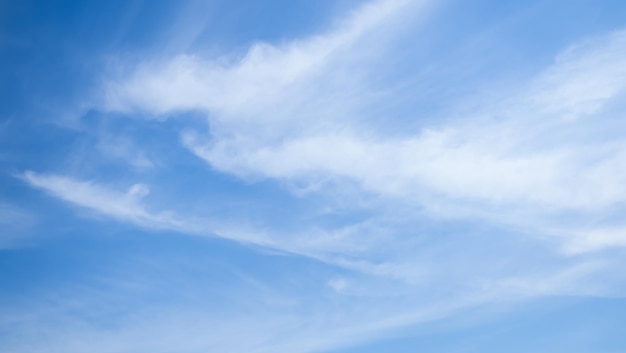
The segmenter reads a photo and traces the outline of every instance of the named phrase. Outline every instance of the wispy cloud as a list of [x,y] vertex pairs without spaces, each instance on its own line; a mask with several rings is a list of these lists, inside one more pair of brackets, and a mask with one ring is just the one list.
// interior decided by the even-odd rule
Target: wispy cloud
[[[402,0],[387,0],[370,3],[353,13],[348,20],[340,22],[335,30],[329,33],[277,46],[265,43],[258,43],[252,46],[243,58],[232,60],[211,60],[192,55],[181,55],[163,63],[147,63],[129,78],[119,82],[112,81],[106,88],[106,96],[103,102],[105,109],[124,111],[146,111],[157,115],[180,111],[200,109],[217,113],[220,120],[256,120],[259,111],[264,111],[266,118],[283,121],[294,119],[289,112],[296,106],[300,106],[305,102],[304,97],[297,99],[298,95],[319,93],[324,87],[314,87],[321,82],[320,75],[332,82],[348,83],[341,80],[341,70],[347,68],[346,59],[354,59],[352,51],[357,44],[363,44],[367,34],[380,29],[384,25],[388,28],[403,10],[427,3]],[[324,104],[329,102],[312,102],[317,110],[310,113],[318,117]],[[287,95],[292,100],[284,100]]]
[[[183,128],[179,142],[217,171],[253,183],[258,180],[271,180],[297,189],[292,196],[299,199],[315,198],[324,208],[293,231],[267,221],[259,230],[245,224],[244,210],[236,227],[203,214],[185,214],[150,204],[149,187],[138,182],[124,191],[93,181],[82,181],[66,175],[25,172],[21,177],[29,184],[67,202],[140,227],[169,230],[191,235],[216,236],[318,260],[317,265],[331,268],[314,287],[325,299],[293,296],[286,301],[301,302],[286,310],[270,305],[245,317],[226,315],[211,319],[210,308],[172,307],[163,320],[153,320],[155,313],[140,313],[138,321],[125,322],[119,330],[104,331],[89,327],[79,327],[86,340],[70,334],[52,341],[49,351],[69,352],[65,341],[77,342],[74,351],[85,351],[92,341],[103,342],[102,351],[118,352],[122,349],[158,351],[160,345],[182,347],[186,351],[313,352],[355,342],[407,325],[438,319],[477,305],[556,295],[613,295],[620,280],[605,276],[624,262],[602,252],[626,246],[623,224],[617,222],[626,200],[626,152],[618,102],[625,96],[626,80],[626,35],[621,30],[585,40],[557,55],[554,63],[527,80],[494,95],[476,95],[451,104],[437,123],[421,118],[419,108],[410,104],[399,110],[380,103],[390,96],[410,102],[413,92],[380,78],[380,65],[395,54],[388,43],[403,40],[398,27],[415,32],[417,25],[399,20],[420,17],[430,2],[378,1],[366,5],[327,33],[281,44],[255,43],[242,57],[210,58],[188,53],[156,62],[148,59],[128,76],[109,78],[98,108],[105,112],[141,113],[162,121],[189,111],[200,112],[209,123],[208,133],[193,127]],[[141,166],[152,165],[131,147],[112,139],[99,147],[105,152]],[[333,223],[335,208],[354,217]],[[136,337],[172,337],[152,344]],[[288,218],[299,211],[286,209],[280,218]],[[393,128],[380,130],[382,120]]]
[[149,188],[143,184],[133,184],[126,193],[119,192],[104,188],[91,182],[78,181],[70,178],[53,175],[41,175],[28,170],[23,176],[24,180],[32,185],[45,191],[58,198],[118,219],[134,223],[143,226],[158,228],[171,228],[177,223],[169,213],[155,214],[148,212],[139,201],[149,193]]
[[[380,1],[367,5],[329,33],[282,45],[255,44],[242,59],[226,62],[185,55],[160,64],[145,64],[129,77],[110,81],[103,109],[128,112],[140,111],[162,116],[188,110],[204,111],[211,127],[210,137],[194,132],[183,134],[182,143],[217,170],[248,178],[266,178],[316,184],[356,182],[363,191],[386,200],[375,207],[384,213],[387,207],[426,210],[430,217],[478,219],[482,222],[520,227],[538,238],[551,237],[562,242],[569,253],[596,250],[623,243],[614,235],[611,241],[581,241],[590,238],[563,224],[563,219],[588,219],[598,226],[598,217],[626,199],[625,157],[620,136],[600,141],[585,133],[591,125],[609,128],[614,122],[610,103],[623,92],[624,32],[616,32],[584,41],[560,55],[552,66],[507,93],[497,102],[476,98],[481,105],[466,111],[452,109],[446,123],[391,137],[373,129],[384,112],[366,113],[367,101],[383,88],[365,76],[377,57],[386,57],[384,46],[371,45],[371,35],[391,30],[393,19],[423,3]],[[372,266],[368,257],[386,241],[383,232],[396,241],[411,241],[411,236],[398,225],[375,218],[351,236],[348,229],[326,229],[320,232],[303,231],[301,236],[263,235],[256,243],[374,272],[387,268],[401,269],[401,265]],[[208,233],[212,227],[190,225],[168,213],[148,213],[136,193],[110,193],[97,185],[65,178],[27,173],[25,179],[61,198],[123,220],[150,227],[172,229],[192,233]],[[348,260],[361,239],[364,258]],[[589,84],[601,87],[588,95]],[[236,240],[241,236],[222,235]],[[589,227],[589,235],[599,231]]]
[[[624,93],[625,32],[619,31],[582,41],[559,55],[552,66],[491,102],[476,96],[481,105],[466,111],[452,109],[446,124],[429,127],[399,136],[388,136],[375,130],[385,113],[367,113],[370,100],[383,89],[377,82],[365,79],[371,66],[346,66],[357,56],[362,64],[374,56],[385,57],[384,48],[370,45],[366,51],[359,43],[370,43],[368,30],[383,31],[408,4],[396,2],[377,2],[358,12],[334,32],[281,46],[257,44],[241,60],[228,64],[186,56],[175,58],[169,63],[141,68],[128,78],[109,85],[106,109],[127,111],[138,110],[165,116],[183,110],[205,110],[211,128],[210,135],[189,132],[183,135],[183,144],[216,169],[246,178],[268,178],[314,185],[330,180],[352,180],[368,192],[413,203],[432,210],[433,214],[483,216],[497,222],[519,224],[547,233],[546,222],[553,228],[559,227],[552,221],[567,214],[595,216],[620,204],[626,199],[625,147],[620,136],[599,140],[588,131],[609,130],[618,123],[611,104]],[[411,94],[399,91],[395,95]]]
[[[119,271],[124,274],[121,279],[133,284],[131,289],[117,283],[65,288],[45,297],[46,307],[32,307],[28,319],[6,310],[0,320],[0,328],[10,327],[22,337],[30,338],[29,343],[9,337],[4,346],[18,352],[80,352],[96,346],[95,352],[145,351],[166,352],[175,347],[186,352],[203,352],[207,350],[226,352],[251,352],[266,353],[279,351],[300,352],[317,352],[340,348],[358,342],[362,343],[382,337],[400,327],[435,321],[458,314],[469,308],[479,308],[486,303],[493,305],[517,302],[529,296],[562,294],[564,288],[582,279],[588,279],[594,266],[589,265],[534,278],[512,278],[480,291],[450,293],[440,292],[438,297],[431,297],[415,292],[364,296],[345,288],[351,284],[333,282],[335,286],[345,287],[339,296],[318,287],[325,284],[307,281],[314,292],[300,293],[289,289],[300,276],[288,278],[287,288],[279,284],[239,281],[238,290],[229,293],[228,302],[216,302],[214,283],[195,279],[184,273],[178,273],[183,277],[172,280],[168,277],[160,279],[169,282],[167,289],[150,282],[150,276],[135,264],[125,264]],[[157,305],[142,301],[130,303],[120,298],[135,298],[140,291],[162,291],[178,300],[159,301]],[[134,305],[130,315],[124,309],[128,305]],[[102,324],[99,320],[116,323],[112,325]],[[237,272],[228,272],[228,277],[237,276]],[[97,319],[93,320],[94,312],[101,312]],[[172,282],[183,287],[172,288]],[[41,325],[37,323],[54,323],[54,325]],[[112,312],[108,306],[117,307]],[[569,293],[581,293],[577,289]],[[138,278],[129,277],[129,272]],[[222,285],[221,290],[230,289]]]
[[[615,49],[623,47],[623,34],[619,32],[597,40],[605,45],[593,43],[562,59],[530,83],[528,89],[508,99],[509,104],[481,107],[480,116],[454,117],[453,122],[444,127],[427,128],[413,136],[405,138],[390,138],[356,131],[338,121],[321,130],[305,131],[304,136],[286,134],[278,138],[259,141],[244,131],[234,129],[229,133],[236,134],[237,139],[215,136],[205,145],[192,135],[185,136],[184,141],[195,153],[217,168],[240,175],[257,174],[272,178],[306,178],[311,175],[347,177],[357,180],[366,188],[382,194],[397,195],[418,200],[431,190],[448,197],[502,204],[512,203],[559,209],[593,209],[611,206],[625,199],[622,144],[618,138],[606,141],[589,140],[582,130],[590,123],[574,119],[602,109],[623,91],[622,71],[626,53]],[[594,125],[610,124],[612,117],[604,115],[594,117]],[[592,83],[602,86],[591,95],[583,88]],[[272,124],[271,118],[261,114],[257,118]]]

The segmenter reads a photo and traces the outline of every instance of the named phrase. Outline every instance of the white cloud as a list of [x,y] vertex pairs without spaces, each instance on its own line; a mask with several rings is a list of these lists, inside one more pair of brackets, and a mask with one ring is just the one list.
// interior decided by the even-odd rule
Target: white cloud
[[305,255],[313,255],[288,243],[279,242],[280,237],[270,236],[261,231],[252,230],[244,224],[233,224],[223,221],[215,220],[205,215],[191,216],[177,214],[174,210],[152,210],[157,208],[142,200],[149,195],[150,189],[147,185],[139,183],[134,184],[125,192],[91,181],[84,181],[61,175],[43,174],[27,171],[21,177],[32,186],[40,189],[55,197],[68,202],[91,210],[99,214],[149,229],[170,230],[190,235],[219,237],[245,243],[252,244]]
[[[502,117],[496,121],[483,121],[474,117],[456,118],[449,127],[427,129],[409,138],[387,138],[357,131],[343,124],[340,114],[333,115],[338,120],[320,131],[290,132],[278,138],[261,140],[250,131],[234,129],[228,132],[237,138],[215,136],[205,145],[189,134],[184,140],[186,145],[218,169],[243,175],[256,173],[271,178],[304,178],[308,175],[334,175],[359,180],[366,188],[379,192],[409,197],[422,196],[424,190],[436,190],[448,196],[498,202],[519,202],[539,206],[562,208],[592,208],[610,206],[626,198],[623,146],[619,141],[551,141],[549,134],[561,130],[577,132],[587,126],[561,121],[597,111],[622,91],[626,53],[616,49],[623,47],[624,35],[619,32],[598,40],[606,44],[578,49],[577,56],[561,60],[532,83],[528,90],[503,107],[495,104],[496,111],[485,106],[481,115]],[[273,126],[271,118],[261,113],[256,118]],[[601,86],[602,90],[586,90],[589,83]]]
[[[190,132],[182,138],[186,146],[217,169],[241,176],[313,181],[335,178],[348,178],[356,181],[366,190],[388,196],[404,198],[427,206],[436,199],[448,198],[451,203],[472,202],[471,207],[512,205],[544,211],[592,211],[613,206],[626,200],[626,180],[624,146],[618,139],[607,141],[590,140],[585,131],[589,124],[608,124],[601,110],[624,92],[625,33],[618,32],[589,40],[559,56],[554,65],[500,102],[488,102],[469,116],[452,116],[444,126],[425,128],[408,136],[386,136],[373,130],[370,124],[386,117],[364,113],[363,108],[379,89],[364,78],[364,71],[373,69],[345,66],[355,57],[386,56],[378,43],[372,44],[368,37],[374,29],[383,33],[398,13],[410,5],[404,2],[385,1],[372,4],[357,13],[334,32],[281,46],[257,44],[238,62],[226,64],[190,56],[181,56],[162,66],[145,66],[129,77],[110,84],[106,109],[146,111],[161,115],[187,110],[207,111],[211,129],[210,139]],[[589,122],[577,119],[592,114],[601,114]]]
[[[600,138],[597,129],[610,129],[615,122],[612,104],[621,99],[625,89],[626,35],[619,31],[586,40],[558,55],[555,63],[534,77],[498,95],[499,101],[471,96],[477,103],[468,110],[450,108],[441,123],[390,135],[376,128],[382,119],[402,130],[402,119],[414,119],[418,112],[406,111],[401,119],[389,118],[384,109],[370,111],[372,100],[377,104],[382,91],[385,97],[414,94],[400,89],[391,91],[371,74],[394,53],[385,51],[387,45],[372,38],[394,39],[397,18],[420,16],[428,2],[378,1],[365,6],[328,33],[278,45],[257,42],[241,59],[205,58],[189,54],[177,56],[166,62],[147,62],[129,76],[110,80],[101,108],[110,111],[147,112],[162,118],[187,110],[205,112],[211,129],[209,135],[193,132],[183,134],[182,143],[216,169],[248,179],[267,178],[296,183],[311,191],[323,191],[326,183],[356,183],[365,194],[379,196],[381,211],[403,208],[427,210],[430,216],[475,219],[488,223],[518,227],[537,238],[557,239],[567,254],[593,251],[623,244],[614,236],[594,236],[604,225],[597,219],[626,200],[626,156],[621,134]],[[347,229],[304,232],[298,236],[262,235],[258,243],[363,270],[369,273],[395,273],[406,279],[415,276],[396,257],[394,265],[374,266],[364,259],[346,260],[341,252],[369,254],[384,241],[362,228],[357,229],[368,236],[352,236]],[[390,225],[385,234],[402,242],[411,237]],[[576,218],[587,234],[563,224],[563,220]],[[380,218],[364,228],[380,229]],[[250,235],[236,235],[228,238],[245,238]],[[606,238],[612,241],[583,241]]]
[[[591,277],[615,267],[579,260],[580,254],[626,245],[622,231],[603,216],[626,202],[626,148],[622,134],[614,132],[610,137],[595,133],[597,128],[610,130],[616,119],[611,105],[622,99],[626,82],[626,39],[622,31],[589,40],[559,56],[554,64],[538,75],[502,94],[505,98],[497,102],[476,98],[482,104],[469,112],[454,109],[436,126],[406,127],[384,109],[369,111],[386,86],[369,76],[386,56],[393,56],[371,37],[390,34],[395,19],[416,5],[402,1],[378,1],[363,8],[332,32],[282,45],[257,43],[239,60],[208,59],[184,54],[162,63],[147,62],[131,75],[109,82],[101,108],[110,111],[147,112],[161,118],[188,110],[205,112],[211,129],[209,136],[196,132],[183,133],[182,144],[217,170],[250,179],[264,178],[317,186],[306,189],[324,194],[326,184],[357,184],[360,195],[372,195],[376,216],[347,226],[308,228],[288,235],[270,228],[260,233],[209,221],[198,222],[185,219],[170,211],[150,211],[148,186],[135,183],[126,193],[69,177],[26,172],[23,177],[28,183],[66,201],[139,226],[199,235],[214,235],[312,257],[368,277],[362,282],[348,275],[333,277],[323,284],[337,294],[364,297],[392,298],[394,302],[358,316],[351,313],[372,303],[358,299],[336,323],[331,314],[311,323],[300,317],[280,316],[275,327],[252,327],[250,341],[233,340],[234,332],[253,324],[245,320],[232,322],[233,332],[228,328],[196,343],[187,333],[167,344],[192,341],[189,351],[211,348],[217,351],[314,351],[412,323],[435,319],[467,306],[513,298],[553,295],[607,295],[612,288],[581,290]],[[421,225],[426,222],[434,228],[454,217],[474,221],[450,237]],[[128,334],[130,343],[145,335],[160,336],[168,329],[150,326]],[[385,119],[403,132],[392,135],[375,128]],[[125,334],[118,332],[98,337],[98,341],[111,342]],[[422,300],[415,310],[405,310],[408,301],[418,297]],[[478,235],[471,233],[472,227],[493,227]],[[203,328],[193,328],[192,333],[202,332]],[[404,96],[411,92],[390,92]]]
[[[346,177],[357,181],[366,189],[385,195],[411,199],[418,202],[432,193],[452,198],[471,199],[499,204],[524,204],[536,207],[564,209],[591,209],[610,206],[626,198],[626,176],[623,171],[626,160],[619,151],[624,146],[593,146],[585,151],[583,146],[516,154],[513,150],[519,142],[514,140],[507,143],[514,146],[496,146],[490,131],[467,139],[466,132],[439,131],[425,133],[419,137],[402,140],[369,141],[350,135],[326,135],[305,137],[286,141],[280,145],[258,146],[252,147],[238,141],[222,141],[205,146],[188,137],[183,140],[192,151],[218,169],[243,176],[259,174],[269,178],[295,179],[318,175],[325,177]],[[593,153],[599,156],[590,163],[583,159]]]
[[[135,352],[169,352],[173,348],[189,353],[210,351],[267,353],[276,352],[291,352],[296,353],[319,352],[346,346],[355,341],[370,341],[382,336],[385,331],[407,323],[426,322],[439,319],[442,311],[452,311],[454,308],[442,308],[400,313],[384,317],[377,316],[376,310],[364,310],[349,318],[349,313],[328,312],[316,307],[320,312],[312,313],[306,317],[287,313],[265,312],[252,312],[245,316],[218,317],[215,312],[202,309],[181,308],[137,315],[132,320],[125,320],[108,329],[101,329],[73,317],[59,317],[44,311],[36,318],[57,323],[53,327],[23,327],[24,322],[14,322],[22,336],[34,339],[31,343],[7,341],[3,347],[9,347],[14,352],[25,353],[29,352],[74,353],[88,351],[100,353]],[[1,325],[10,320],[5,316]],[[354,309],[368,309],[358,306]]]
[[532,86],[532,92],[525,103],[535,104],[545,114],[556,120],[586,117],[600,112],[606,102],[622,94],[626,84],[626,65],[626,54],[624,47],[626,40],[626,31],[623,30],[592,38],[573,46],[557,57],[556,64],[541,76]]
[[[297,99],[298,94],[318,93],[324,87],[314,87],[321,83],[320,77],[332,81],[341,81],[341,70],[347,69],[345,59],[353,58],[350,53],[356,44],[363,40],[365,35],[377,29],[382,25],[391,26],[393,18],[410,7],[424,3],[420,1],[393,0],[371,2],[351,15],[349,19],[340,23],[334,31],[327,34],[276,46],[264,43],[253,44],[243,58],[234,62],[227,60],[206,60],[193,55],[180,55],[163,64],[147,63],[132,76],[119,82],[112,82],[107,87],[104,107],[109,110],[128,111],[146,111],[157,115],[180,111],[200,109],[206,111],[214,112],[219,120],[255,120],[259,111],[265,111],[265,119],[282,120],[296,118],[290,115],[294,105],[302,105],[306,100]],[[326,101],[319,101],[315,106],[319,110]],[[314,111],[313,115],[319,115],[319,111]],[[287,95],[291,100],[285,100]],[[155,76],[154,71],[160,72]]]
[[[89,209],[99,214],[142,227],[152,229],[171,230],[189,235],[210,236],[220,237],[240,242],[258,245],[285,252],[307,256],[326,262],[341,264],[329,254],[360,251],[353,247],[357,231],[367,230],[368,224],[362,227],[352,226],[345,229],[318,232],[308,229],[302,229],[301,233],[294,236],[278,232],[270,232],[252,229],[238,219],[236,224],[224,220],[214,219],[209,215],[180,215],[170,209],[160,210],[144,200],[150,194],[150,189],[146,184],[137,183],[130,186],[127,191],[123,192],[111,187],[91,181],[84,181],[61,175],[43,174],[28,171],[19,176],[33,187],[40,189],[57,198],[75,205]],[[371,244],[359,250],[367,252]],[[342,266],[357,268],[346,262]],[[365,267],[359,267],[366,272]]]
[[588,229],[579,229],[571,231],[571,240],[565,245],[564,251],[570,254],[578,254],[591,251],[594,251],[617,247],[626,247],[626,227],[617,225],[608,227],[607,226]]
[[[185,134],[182,141],[193,152],[217,169],[247,178],[261,177],[317,184],[322,180],[355,180],[366,190],[383,196],[407,200],[431,209],[439,214],[480,216],[485,214],[490,221],[520,224],[540,232],[551,233],[544,226],[565,213],[573,213],[577,217],[594,217],[626,201],[626,155],[622,136],[614,130],[618,113],[611,108],[624,97],[626,57],[624,32],[619,31],[588,40],[560,55],[554,65],[518,88],[510,89],[509,96],[497,102],[485,102],[470,113],[445,119],[446,124],[399,136],[387,136],[368,128],[368,124],[384,117],[367,114],[353,117],[358,108],[321,111],[319,120],[310,118],[309,106],[289,107],[291,121],[275,121],[274,116],[262,110],[256,112],[256,121],[244,124],[219,123],[208,139],[192,133]],[[319,91],[312,95],[292,92],[282,96],[282,101],[318,99]],[[221,111],[208,108],[210,123],[220,120]],[[273,101],[263,101],[277,109],[285,106]],[[360,87],[362,93],[377,87]],[[261,124],[267,124],[265,130],[254,129]],[[348,101],[347,106],[367,103]],[[293,124],[300,125],[301,129],[288,128]],[[327,96],[332,97],[336,92],[328,91]],[[325,80],[322,74],[315,79]]]
[[[325,182],[355,182],[363,191],[383,199],[381,210],[404,208],[426,210],[435,216],[468,218],[525,228],[526,232],[563,239],[565,249],[576,244],[579,253],[622,244],[618,241],[591,242],[561,223],[563,218],[593,219],[626,200],[626,156],[620,135],[604,141],[586,132],[592,126],[611,126],[610,105],[623,94],[626,55],[623,31],[590,39],[560,55],[554,64],[539,75],[501,95],[505,98],[497,102],[477,99],[482,105],[469,112],[454,111],[437,126],[426,126],[391,136],[374,128],[388,114],[384,110],[368,112],[369,100],[389,88],[368,76],[388,56],[383,45],[371,38],[393,36],[395,19],[424,9],[426,2],[378,1],[364,7],[328,33],[281,45],[257,43],[239,60],[208,59],[186,54],[161,63],[147,62],[129,76],[110,81],[101,108],[114,111],[145,112],[161,116],[194,109],[206,113],[211,128],[210,137],[196,133],[183,134],[183,144],[216,169],[247,178],[267,178],[319,185],[322,190]],[[358,231],[360,238],[345,228],[290,236],[221,231],[216,225],[191,226],[168,213],[149,213],[139,199],[145,192],[111,193],[97,185],[58,177],[26,173],[27,181],[61,198],[108,215],[141,225],[204,234],[211,232],[317,258],[374,273],[403,273],[406,259],[393,259],[394,265],[373,266],[367,257],[385,242],[367,230],[380,227],[380,218]],[[387,230],[391,239],[406,241],[412,237],[392,224]],[[345,260],[361,251],[362,258]],[[390,123],[402,128],[402,124],[391,118]],[[368,244],[355,251],[359,241]],[[405,96],[411,92],[386,92]],[[410,272],[398,277],[411,278]]]
[[53,175],[38,174],[28,170],[22,176],[31,186],[41,189],[58,198],[120,220],[130,222],[140,226],[149,228],[183,230],[192,234],[198,231],[197,226],[189,225],[182,222],[171,212],[149,212],[140,200],[149,193],[148,185],[141,184],[135,184],[125,193],[101,186],[92,182],[76,180],[68,177]]
[[[44,294],[40,305],[31,307],[30,315],[26,317],[20,312],[6,310],[0,318],[0,329],[10,327],[18,339],[9,337],[1,346],[14,352],[25,353],[29,352],[76,353],[88,350],[97,353],[140,352],[170,352],[172,347],[185,352],[255,352],[259,353],[282,352],[320,352],[339,348],[358,342],[362,343],[380,338],[401,327],[431,322],[454,316],[469,308],[478,308],[489,302],[492,308],[500,303],[517,303],[535,295],[560,295],[566,287],[570,293],[581,293],[570,285],[593,275],[593,263],[564,271],[558,271],[533,278],[511,278],[477,291],[463,291],[450,294],[443,291],[432,297],[418,291],[403,293],[396,292],[388,296],[364,296],[351,288],[345,293],[335,295],[331,292],[288,293],[276,291],[275,282],[260,282],[233,293],[226,302],[215,303],[209,289],[213,282],[191,281],[183,274],[185,288],[176,288],[175,293],[196,293],[185,300],[159,302],[155,305],[144,302],[135,303],[124,301],[126,292],[132,298],[150,276],[141,276],[142,270],[124,267],[122,274],[135,273],[139,278],[125,278],[134,284],[131,289],[112,286],[75,287],[60,289],[53,296]],[[347,279],[337,277],[327,283],[339,291],[347,290]],[[114,325],[105,325],[93,320],[94,312],[100,313],[102,308],[109,316],[99,318]],[[134,305],[130,314],[117,304]],[[481,320],[480,310],[473,314],[474,319]],[[112,312],[107,312],[106,306],[116,307]],[[162,281],[179,281],[168,278]],[[295,279],[289,278],[290,286]],[[585,292],[595,294],[592,289]]]

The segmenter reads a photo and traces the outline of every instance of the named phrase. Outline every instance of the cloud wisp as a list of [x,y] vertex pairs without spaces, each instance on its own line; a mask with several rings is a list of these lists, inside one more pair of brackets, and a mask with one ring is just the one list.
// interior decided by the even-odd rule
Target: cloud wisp
[[[471,307],[560,295],[597,296],[621,295],[622,278],[609,274],[624,263],[608,249],[621,253],[626,245],[626,226],[618,221],[626,203],[626,152],[620,109],[626,90],[626,31],[616,31],[586,39],[557,55],[553,63],[528,79],[495,95],[476,95],[450,103],[437,122],[425,118],[418,103],[391,108],[383,103],[389,96],[411,103],[414,92],[384,75],[400,74],[384,64],[399,54],[394,49],[419,32],[419,19],[432,4],[424,1],[385,0],[366,4],[328,32],[281,44],[256,43],[242,56],[209,58],[189,53],[158,60],[147,59],[127,76],[109,78],[97,107],[102,114],[148,116],[157,125],[192,112],[208,125],[208,132],[181,121],[180,142],[186,152],[201,159],[214,171],[252,189],[267,183],[286,189],[290,198],[281,214],[258,229],[248,224],[244,208],[230,224],[207,213],[186,214],[151,204],[148,186],[137,182],[124,192],[94,181],[82,181],[70,176],[28,171],[19,176],[30,185],[64,201],[120,221],[151,230],[168,230],[190,235],[215,236],[314,261],[317,281],[311,285],[313,294],[259,297],[242,290],[241,296],[258,310],[245,317],[228,312],[213,316],[210,304],[196,312],[182,304],[172,305],[162,321],[153,313],[141,313],[136,321],[125,322],[121,329],[104,332],[89,327],[80,329],[99,343],[123,340],[125,348],[157,351],[162,343],[134,347],[135,337],[161,336],[185,322],[164,346],[184,346],[186,351],[315,352],[350,344],[403,327],[451,316]],[[114,137],[103,137],[98,146],[114,157],[130,160],[150,172],[152,164],[134,152],[136,145],[119,146]],[[295,230],[282,227],[282,220],[292,217],[300,222]],[[294,199],[311,206],[304,211],[289,207]],[[308,283],[306,278],[290,273],[290,283]],[[266,284],[278,293],[286,289],[275,283]],[[73,351],[82,351],[89,345],[81,340]],[[120,352],[120,346],[111,345],[101,351]],[[65,342],[61,337],[58,350],[68,352]],[[168,168],[164,157],[159,159],[160,169]],[[206,290],[201,282],[189,290]],[[237,338],[245,330],[248,340]],[[271,199],[266,193],[253,196]]]
[[[597,130],[607,131],[619,124],[612,105],[624,95],[625,32],[618,31],[583,41],[558,55],[554,64],[496,101],[475,100],[482,103],[468,111],[452,110],[445,126],[427,126],[403,136],[388,136],[376,131],[377,122],[385,118],[385,112],[378,114],[367,113],[367,108],[383,88],[366,76],[378,59],[393,54],[371,45],[364,49],[372,32],[384,32],[396,15],[410,5],[402,2],[377,2],[358,12],[335,32],[279,46],[257,44],[239,61],[228,64],[182,55],[162,65],[142,67],[128,78],[112,82],[108,89],[105,109],[116,111],[141,111],[166,116],[185,110],[205,111],[211,129],[209,134],[189,132],[182,135],[183,145],[218,170],[245,178],[263,178],[294,182],[304,185],[322,185],[329,180],[352,180],[368,192],[387,198],[403,200],[454,218],[468,212],[472,218],[482,215],[493,221],[530,225],[533,230],[549,233],[548,228],[562,228],[552,220],[568,215],[594,217],[626,201],[625,147],[620,136],[597,140]],[[357,56],[362,65],[349,66]],[[403,113],[408,117],[418,114],[409,110]],[[406,95],[412,93],[399,91],[395,95]]]
[[79,181],[71,178],[54,175],[44,175],[35,173],[27,170],[22,176],[31,186],[41,189],[65,201],[90,209],[95,210],[102,214],[124,221],[130,222],[145,227],[166,229],[177,228],[178,223],[171,214],[165,213],[160,214],[148,212],[141,203],[141,199],[149,194],[149,188],[143,184],[133,184],[126,193],[119,192],[105,188],[92,182]]

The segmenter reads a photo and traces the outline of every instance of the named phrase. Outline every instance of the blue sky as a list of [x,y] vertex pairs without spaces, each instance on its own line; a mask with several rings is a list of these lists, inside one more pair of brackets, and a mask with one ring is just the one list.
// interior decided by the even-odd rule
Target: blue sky
[[133,353],[137,352],[306,353],[433,352],[454,353],[521,352],[621,353],[626,347],[623,331],[626,314],[626,122],[626,5],[623,1],[359,0],[315,1],[61,1],[0,1],[0,315],[0,351],[19,353]]

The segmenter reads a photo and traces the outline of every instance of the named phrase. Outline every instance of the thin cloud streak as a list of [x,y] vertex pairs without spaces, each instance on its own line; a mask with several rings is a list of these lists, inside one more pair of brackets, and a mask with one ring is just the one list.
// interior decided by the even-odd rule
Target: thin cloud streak
[[[408,7],[425,6],[423,1],[385,0],[368,4],[357,11],[346,21],[342,22],[335,31],[325,35],[317,36],[279,46],[263,43],[254,44],[244,57],[234,63],[206,60],[193,55],[180,55],[161,65],[144,65],[130,79],[119,82],[111,81],[106,88],[103,108],[114,111],[147,111],[155,115],[166,115],[172,112],[199,109],[220,114],[219,119],[252,121],[259,110],[269,110],[275,113],[274,119],[279,120],[291,119],[286,110],[275,107],[282,104],[293,105],[302,101],[292,102],[283,100],[285,95],[311,88],[301,85],[302,81],[317,81],[320,74],[332,79],[326,74],[333,64],[350,55],[350,50],[370,32],[384,25],[389,26],[393,18]],[[160,75],[153,75],[154,70],[160,71]]]
[[149,193],[149,188],[143,184],[133,184],[126,193],[119,192],[104,188],[92,182],[78,181],[70,178],[53,175],[41,175],[28,170],[23,174],[22,178],[34,187],[39,188],[58,198],[98,212],[108,216],[150,228],[170,228],[177,223],[168,213],[156,214],[149,213],[139,201]]

